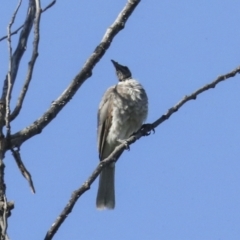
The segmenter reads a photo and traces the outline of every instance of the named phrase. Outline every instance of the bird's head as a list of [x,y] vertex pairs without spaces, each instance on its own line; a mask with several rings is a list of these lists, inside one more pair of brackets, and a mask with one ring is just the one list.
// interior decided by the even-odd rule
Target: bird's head
[[116,70],[117,78],[118,76],[119,81],[125,81],[127,79],[131,78],[131,76],[132,76],[130,71],[128,67],[121,65],[113,60],[111,60]]

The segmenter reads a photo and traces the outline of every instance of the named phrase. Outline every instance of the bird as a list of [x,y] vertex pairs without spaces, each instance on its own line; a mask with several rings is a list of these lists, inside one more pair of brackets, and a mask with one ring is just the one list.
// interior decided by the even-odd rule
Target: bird
[[[116,85],[112,86],[106,90],[99,105],[98,114],[97,141],[100,162],[106,158],[113,152],[116,147],[140,129],[147,117],[148,113],[148,97],[142,85],[136,80],[132,76],[131,72],[127,66],[124,66],[113,60],[111,60],[115,68],[118,81]],[[115,177],[115,163],[111,163],[110,165],[105,166],[100,174],[96,205],[98,210],[110,209],[110,210],[115,208],[115,187],[114,183]]]

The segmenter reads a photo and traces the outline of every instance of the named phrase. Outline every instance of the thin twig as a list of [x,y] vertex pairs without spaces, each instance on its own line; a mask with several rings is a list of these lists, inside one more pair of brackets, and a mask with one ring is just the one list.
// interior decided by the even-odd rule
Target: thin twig
[[[53,6],[56,2],[56,0],[53,1],[43,9],[42,8],[41,13],[45,12],[47,10]],[[17,34],[19,30],[23,28],[24,24],[22,25],[15,30],[16,31],[11,32],[11,36]],[[4,36],[0,38],[0,42],[8,37],[6,36],[8,35]]]
[[32,78],[32,74],[34,69],[35,63],[38,56],[38,48],[40,37],[40,30],[39,28],[41,16],[41,10],[40,1],[36,1],[36,14],[34,22],[34,38],[32,54],[31,58],[28,64],[28,70],[26,78],[19,97],[15,108],[12,113],[10,117],[10,119],[11,121],[15,119],[18,115],[22,107],[23,102],[25,98],[30,83]]
[[43,9],[41,11],[42,13],[46,11],[48,9],[52,7],[56,2],[56,0],[53,0],[52,2]]
[[18,11],[21,5],[22,1],[23,0],[20,0],[8,26],[7,31],[7,40],[9,51],[9,68],[7,77],[8,79],[6,99],[6,114],[5,118],[7,134],[6,133],[6,138],[9,139],[11,133],[10,118],[10,104],[12,89],[13,86],[12,81],[12,54],[11,35],[11,28],[14,22]]
[[191,94],[186,96],[181,100],[174,106],[168,110],[166,114],[163,115],[153,123],[152,124],[153,129],[157,127],[159,125],[166,120],[175,112],[187,102],[191,100],[196,100],[197,96],[206,91],[212,88],[215,88],[216,85],[221,82],[233,77],[237,74],[240,73],[240,66],[237,67],[237,68],[226,74],[222,75],[218,77],[212,82],[200,88]]
[[[90,176],[79,189],[75,190],[72,194],[67,204],[61,213],[57,218],[48,231],[46,235],[44,240],[50,240],[67,217],[71,212],[78,199],[83,195],[83,193],[90,189],[91,186],[101,172],[105,166],[117,161],[123,152],[126,148],[125,142],[115,148],[115,149],[107,158],[100,162],[96,168]],[[153,123],[147,124],[147,128],[142,128],[136,133],[131,136],[126,140],[129,145],[133,144],[137,140],[144,136],[148,136],[151,130],[153,130],[163,122],[168,119],[168,118],[188,101],[191,100],[196,99],[197,96],[203,92],[209,90],[207,89],[213,88],[219,83],[231,77],[233,77],[238,73],[240,73],[240,66],[231,72],[224,75],[220,76],[215,80],[211,83],[204,86],[193,93],[185,97],[180,101],[173,107],[168,110],[169,111]]]
[[[53,1],[47,5],[44,9],[41,10],[42,13],[46,11],[56,3],[56,0]],[[17,34],[19,30],[23,28],[24,24],[22,25],[14,31],[12,33],[11,31],[11,36]],[[8,35],[4,36],[0,38],[0,42],[8,37],[6,36]]]
[[[21,25],[20,27],[15,30],[16,31],[11,32],[11,36],[17,34],[19,30],[23,28],[24,25]],[[7,36],[2,36],[4,37],[0,38],[0,42],[8,37],[8,35],[5,35]]]
[[82,69],[73,80],[66,90],[54,101],[52,103],[50,107],[42,116],[29,126],[18,132],[12,136],[12,142],[11,140],[12,147],[19,146],[28,139],[40,133],[57,115],[69,101],[70,101],[77,91],[85,81],[87,79],[92,75],[92,71],[94,67],[99,61],[103,56],[108,48],[109,48],[111,43],[114,38],[119,32],[119,31],[123,29],[125,24],[132,13],[140,1],[141,0],[129,0],[129,1],[120,13],[117,18],[107,31],[102,40],[90,57],[87,60]]
[[[33,23],[33,22],[35,15],[35,2],[34,0],[30,0],[29,3],[28,11],[27,12],[27,16],[20,34],[18,44],[15,51],[14,51],[11,62],[12,66],[11,77],[11,82],[13,86],[17,75],[20,62],[23,55],[26,49],[27,42]],[[6,77],[5,82],[4,80],[2,95],[1,99],[3,100],[4,99],[5,100],[6,98],[8,86],[8,77]]]
[[26,168],[21,158],[20,151],[20,149],[14,150],[15,149],[11,149],[11,151],[16,162],[19,169],[24,177],[28,181],[30,188],[33,193],[35,193],[35,190],[31,175],[27,169]]

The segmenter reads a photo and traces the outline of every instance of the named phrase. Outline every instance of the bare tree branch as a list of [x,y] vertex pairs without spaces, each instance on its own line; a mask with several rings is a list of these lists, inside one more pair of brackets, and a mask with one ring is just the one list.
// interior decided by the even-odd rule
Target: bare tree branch
[[[24,25],[21,25],[20,27],[15,30],[16,31],[11,32],[11,36],[17,34],[19,30],[23,28]],[[7,35],[5,37],[4,35],[1,39],[0,37],[0,42],[8,37]]]
[[[33,0],[29,0],[29,5],[25,22],[19,38],[18,45],[12,57],[11,63],[12,65],[11,77],[12,85],[14,85],[18,70],[20,61],[26,49],[27,42],[33,23],[33,22],[35,15],[35,1]],[[8,84],[8,79],[6,76],[3,87],[2,95],[1,99],[4,100],[5,100],[7,94]]]
[[52,2],[43,9],[42,10],[41,12],[43,13],[44,12],[53,6],[56,2],[56,0],[53,0]]
[[41,16],[41,9],[40,2],[38,1],[36,1],[36,14],[34,22],[34,40],[33,45],[32,56],[30,61],[28,64],[28,70],[26,79],[23,86],[19,97],[15,108],[12,113],[10,117],[10,119],[11,121],[15,119],[18,115],[22,107],[23,102],[25,97],[28,90],[28,88],[32,78],[32,74],[34,69],[35,63],[38,56],[38,48],[40,36],[40,32],[39,28]]
[[[39,28],[41,13],[41,9],[40,0],[35,0],[36,12],[36,14],[34,24],[35,28],[34,29],[34,33],[35,39],[34,37],[33,50],[31,60],[29,63],[29,67],[27,77],[21,93],[20,98],[18,102],[18,104],[13,113],[14,113],[15,118],[17,116],[20,111],[25,95],[28,89],[29,84],[31,80],[33,70],[38,54],[39,34]],[[21,159],[20,153],[20,151],[19,147],[17,151],[15,151],[12,147],[11,149],[12,153],[19,168],[22,174],[27,180],[33,193],[35,193],[35,191],[31,175],[27,170]],[[11,81],[9,81],[9,85],[8,88],[10,88]],[[8,122],[6,119],[6,123],[9,122],[9,114],[8,116]],[[9,39],[10,37],[10,30],[9,32]],[[10,62],[11,60],[11,55],[10,57]],[[9,103],[9,101],[6,102]],[[8,111],[5,112],[8,113]]]
[[206,91],[212,88],[215,88],[216,85],[221,82],[233,77],[237,74],[240,73],[240,66],[237,67],[237,68],[226,74],[220,76],[211,83],[208,84],[200,88],[191,94],[186,96],[181,100],[173,107],[168,110],[167,113],[162,116],[153,123],[152,124],[152,129],[156,128],[159,125],[166,120],[175,112],[187,102],[191,100],[196,100],[197,96]]
[[15,18],[20,7],[22,2],[22,0],[20,0],[9,24],[7,30],[7,39],[9,51],[9,68],[7,76],[8,82],[7,86],[8,86],[7,90],[6,99],[6,113],[5,120],[6,124],[7,134],[6,138],[8,139],[9,138],[11,133],[10,118],[10,104],[12,89],[13,86],[12,81],[12,54],[11,35],[11,28],[15,20]]
[[3,198],[3,204],[2,208],[3,214],[3,221],[0,221],[1,229],[2,230],[1,233],[1,239],[5,240],[9,240],[7,233],[8,221],[7,223],[8,213],[8,205],[6,195],[4,195]]
[[[53,1],[43,9],[41,10],[42,14],[44,12],[53,6],[56,2],[56,0]],[[23,28],[24,24],[22,25],[15,30],[16,31],[11,32],[11,36],[17,34],[19,30]],[[8,35],[4,36],[0,38],[0,42],[8,37],[6,36]]]
[[28,139],[38,134],[53,120],[66,104],[70,101],[77,91],[85,81],[88,78],[92,75],[92,71],[94,67],[102,57],[110,46],[113,39],[119,31],[123,29],[125,24],[132,13],[140,1],[141,0],[129,0],[125,7],[120,13],[114,23],[109,27],[100,43],[92,54],[87,60],[82,69],[73,80],[66,90],[52,103],[50,107],[42,116],[29,126],[11,136],[11,147],[17,147],[19,146]]
[[35,190],[31,175],[30,173],[26,168],[21,158],[20,151],[20,149],[14,150],[15,149],[11,149],[11,151],[13,155],[19,169],[24,177],[28,182],[32,192],[35,193]]
[[[118,145],[115,149],[107,158],[100,162],[89,178],[85,181],[81,187],[73,192],[67,204],[61,213],[57,218],[48,231],[46,235],[44,240],[51,240],[54,235],[58,229],[67,217],[71,212],[78,199],[82,196],[83,193],[90,189],[91,186],[101,172],[105,166],[117,161],[123,152],[126,148],[125,142]],[[215,80],[211,83],[206,85],[187,96],[186,96],[181,100],[174,106],[168,110],[166,114],[165,114],[154,122],[150,124],[143,125],[143,127],[137,132],[131,136],[126,140],[129,146],[142,137],[150,135],[150,132],[153,130],[166,120],[189,100],[195,100],[199,94],[203,93],[211,88],[215,88],[216,85],[221,82],[235,76],[238,73],[240,73],[240,66],[229,73],[220,76]]]
[[[13,70],[12,61],[12,56],[11,33],[11,28],[15,20],[16,15],[18,11],[22,1],[20,0],[15,11],[14,12],[7,29],[7,40],[9,52],[9,68],[7,76],[5,81],[6,87],[5,93],[4,97],[1,102],[0,119],[0,175],[0,202],[2,206],[0,210],[0,239],[5,240],[9,239],[7,234],[8,220],[9,212],[6,194],[6,186],[4,180],[4,172],[5,166],[3,161],[6,149],[6,141],[9,140],[10,135],[11,131],[10,124],[10,104],[12,88],[13,84],[12,83],[12,74]],[[4,122],[6,123],[7,133],[6,139],[2,132],[4,126]]]
[[71,212],[74,206],[77,201],[81,196],[83,193],[90,189],[91,184],[94,182],[105,166],[111,164],[112,162],[116,162],[126,147],[124,143],[122,143],[122,144],[115,148],[115,150],[105,159],[99,163],[97,167],[90,176],[83,184],[81,187],[73,192],[67,204],[61,213],[57,218],[48,231],[44,239],[45,240],[51,240],[61,225]]

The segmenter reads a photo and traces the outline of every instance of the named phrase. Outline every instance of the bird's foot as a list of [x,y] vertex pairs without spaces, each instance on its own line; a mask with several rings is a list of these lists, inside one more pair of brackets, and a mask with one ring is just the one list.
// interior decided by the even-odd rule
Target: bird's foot
[[128,144],[127,140],[118,139],[117,141],[122,144],[124,144],[125,148],[125,149],[129,151],[130,149],[129,142]]
[[148,136],[152,133],[151,132],[155,133],[155,128],[154,130],[153,124],[143,124],[140,129],[140,130],[143,134],[143,136]]

